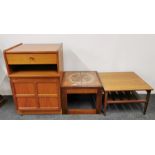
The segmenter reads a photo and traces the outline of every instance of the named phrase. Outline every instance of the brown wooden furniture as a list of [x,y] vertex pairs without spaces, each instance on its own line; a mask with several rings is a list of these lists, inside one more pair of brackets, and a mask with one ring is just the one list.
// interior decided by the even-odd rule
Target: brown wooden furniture
[[[100,79],[102,83],[104,91],[104,114],[106,114],[106,109],[108,104],[112,104],[129,103],[145,103],[144,112],[145,115],[147,108],[150,96],[151,90],[153,90],[151,86],[150,86],[136,74],[133,72],[108,72],[106,73],[99,73]],[[138,93],[135,91],[146,91],[147,93],[146,98],[144,99],[139,98]]]
[[[99,113],[101,112],[102,98],[102,88],[97,72],[65,72],[64,75],[62,83],[62,109],[64,114],[68,114],[66,113],[73,114],[92,114]],[[68,94],[96,94],[96,109],[72,109],[68,108],[67,97]]]
[[19,44],[6,50],[5,50],[4,54],[7,68],[10,79],[14,100],[16,107],[17,113],[22,114],[45,114],[62,113],[61,108],[60,85],[63,73],[63,50],[61,44]]

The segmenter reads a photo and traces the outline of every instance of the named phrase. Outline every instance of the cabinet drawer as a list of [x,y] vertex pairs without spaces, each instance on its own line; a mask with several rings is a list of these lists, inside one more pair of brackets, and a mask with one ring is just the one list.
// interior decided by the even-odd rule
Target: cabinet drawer
[[38,108],[37,103],[35,97],[18,97],[16,98],[18,107],[19,110],[23,110],[26,109],[24,110],[29,109],[37,109]]
[[39,105],[40,109],[49,109],[58,110],[59,108],[59,101],[57,97],[39,97]]
[[57,64],[57,54],[7,54],[6,57],[9,65],[10,64],[14,65],[17,64],[15,65],[19,64],[21,65],[22,64]]

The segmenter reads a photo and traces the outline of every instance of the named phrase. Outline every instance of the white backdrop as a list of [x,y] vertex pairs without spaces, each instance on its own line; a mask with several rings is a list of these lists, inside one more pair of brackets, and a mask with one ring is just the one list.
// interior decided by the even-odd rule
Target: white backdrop
[[9,82],[7,76],[4,77],[4,73],[6,76],[6,71],[4,61],[2,57],[2,53],[3,49],[7,48],[13,45],[21,42],[26,43],[63,43],[64,51],[64,66],[65,70],[87,70],[108,71],[133,71],[137,73],[145,80],[151,85],[155,88],[155,74],[154,70],[155,62],[155,35],[142,35],[136,34],[138,35],[126,34],[127,35],[121,34],[122,35],[107,34],[83,35],[85,34],[69,35],[65,34],[61,35],[24,35],[26,34],[18,35],[14,35],[0,35],[0,57],[1,55],[0,64],[0,93],[7,95],[11,93]]

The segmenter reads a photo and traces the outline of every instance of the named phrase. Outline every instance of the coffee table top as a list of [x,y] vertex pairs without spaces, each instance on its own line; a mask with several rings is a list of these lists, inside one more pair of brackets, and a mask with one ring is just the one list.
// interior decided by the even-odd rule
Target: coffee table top
[[140,90],[138,91],[147,90],[153,90],[153,88],[149,85],[135,73],[133,72],[102,72],[104,73],[99,73],[99,76],[102,84],[105,91],[127,91],[134,90],[136,91]]
[[63,80],[62,85],[62,87],[102,87],[102,86],[99,79],[97,72],[93,71],[67,71],[69,72],[64,72]]

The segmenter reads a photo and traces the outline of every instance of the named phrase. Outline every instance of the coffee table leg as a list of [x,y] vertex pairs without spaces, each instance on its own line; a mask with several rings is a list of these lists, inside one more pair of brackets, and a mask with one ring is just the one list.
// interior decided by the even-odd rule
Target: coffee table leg
[[145,105],[144,110],[144,112],[143,112],[145,116],[146,112],[148,105],[150,97],[151,91],[152,90],[148,90],[147,92]]
[[99,114],[101,113],[102,103],[102,92],[99,88],[98,91],[96,95],[96,113]]
[[104,115],[106,115],[107,104],[108,96],[108,92],[104,92]]
[[62,112],[63,114],[67,114],[68,112],[68,108],[67,97],[67,93],[65,89],[63,89],[62,92]]

